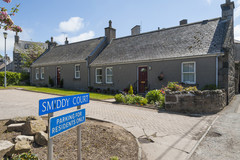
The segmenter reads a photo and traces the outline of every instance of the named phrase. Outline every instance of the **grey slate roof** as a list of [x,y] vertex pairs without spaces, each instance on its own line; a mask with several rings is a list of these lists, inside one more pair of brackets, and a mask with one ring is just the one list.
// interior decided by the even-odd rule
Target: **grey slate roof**
[[91,54],[98,45],[104,38],[105,37],[102,37],[94,39],[69,44],[67,45],[62,45],[54,47],[45,53],[31,65],[34,67],[35,66],[39,66],[54,65],[68,63],[75,63],[83,61]]
[[19,53],[19,51],[24,51],[26,49],[25,46],[25,45],[29,45],[34,44],[40,45],[45,49],[49,48],[48,47],[48,44],[47,43],[37,42],[27,41],[19,40],[19,42],[18,43],[14,43],[14,51],[15,53]]
[[191,56],[198,56],[202,55],[218,53],[222,53],[222,47],[229,24],[229,20],[222,20],[219,18],[195,23],[155,31],[141,34],[133,36],[129,36],[121,38],[113,39],[111,43],[102,52],[91,65],[100,65],[128,63],[134,62],[147,61],[169,58]]

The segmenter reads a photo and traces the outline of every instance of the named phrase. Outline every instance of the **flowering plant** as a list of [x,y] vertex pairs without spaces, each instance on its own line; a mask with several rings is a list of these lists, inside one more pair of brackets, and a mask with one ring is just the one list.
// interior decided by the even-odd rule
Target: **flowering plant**
[[[12,19],[11,20],[11,16],[14,16],[16,12],[17,14],[19,5],[16,5],[16,7],[13,7],[10,14],[8,14],[7,9],[4,7],[0,7],[0,29],[3,28],[5,30],[9,30],[17,32],[22,32],[22,28],[19,26],[15,25]],[[3,0],[4,2],[9,3],[12,1],[10,0]]]

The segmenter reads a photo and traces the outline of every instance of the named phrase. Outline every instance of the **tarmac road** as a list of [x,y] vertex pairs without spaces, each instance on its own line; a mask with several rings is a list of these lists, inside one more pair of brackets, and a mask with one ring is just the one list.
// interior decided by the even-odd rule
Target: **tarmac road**
[[190,159],[191,160],[240,160],[240,95],[237,95],[227,108],[226,108],[221,112],[219,117],[209,131],[207,135],[200,144]]

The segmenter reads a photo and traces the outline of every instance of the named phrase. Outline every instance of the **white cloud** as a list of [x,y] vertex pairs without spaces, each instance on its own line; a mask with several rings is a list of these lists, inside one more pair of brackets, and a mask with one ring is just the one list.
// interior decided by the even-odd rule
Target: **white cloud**
[[88,32],[80,34],[81,35],[70,37],[68,37],[68,35],[69,34],[60,34],[59,36],[55,36],[54,38],[54,42],[55,41],[60,44],[64,44],[65,42],[66,37],[67,37],[69,38],[68,39],[69,43],[71,43],[87,40],[93,38],[95,35],[96,34],[92,31],[88,31]]
[[85,19],[78,17],[72,17],[67,21],[60,22],[59,26],[59,30],[62,32],[74,32],[78,31],[84,27],[84,25],[83,20]]
[[236,5],[236,7],[234,13],[234,17],[235,19],[239,17],[240,15],[240,0],[239,0],[235,3]]
[[69,43],[70,41],[71,43],[85,40],[93,38],[95,35],[96,34],[92,31],[90,31],[85,33],[84,33],[74,37],[70,37],[69,39]]
[[60,35],[53,37],[54,39],[53,40],[60,44],[64,44],[65,38],[69,35],[60,34],[62,35]]
[[240,41],[240,25],[238,25],[234,27],[234,37],[235,39]]
[[212,0],[206,0],[209,5],[212,3]]
[[240,5],[240,0],[237,0],[236,4],[239,5]]

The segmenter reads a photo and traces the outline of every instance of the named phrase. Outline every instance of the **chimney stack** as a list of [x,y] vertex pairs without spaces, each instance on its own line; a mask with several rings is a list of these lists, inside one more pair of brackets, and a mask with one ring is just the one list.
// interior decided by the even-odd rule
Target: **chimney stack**
[[180,21],[180,25],[184,25],[188,24],[188,20],[186,19],[184,19]]
[[116,38],[116,29],[112,28],[112,22],[110,19],[109,23],[109,27],[105,28],[105,35],[107,38],[107,42],[110,43],[112,39]]
[[131,35],[136,35],[140,34],[141,30],[141,26],[139,25],[137,25],[131,29]]
[[19,43],[19,39],[18,32],[16,32],[15,39],[15,43]]
[[65,44],[66,46],[69,42],[68,40],[66,36]]
[[222,18],[225,19],[231,19],[233,17],[234,13],[234,9],[235,7],[234,2],[231,2],[231,0],[226,0],[226,3],[221,5],[222,13]]
[[51,37],[51,41],[49,42],[48,43],[48,49],[50,49],[56,46],[57,44],[57,43],[53,41],[53,37]]

